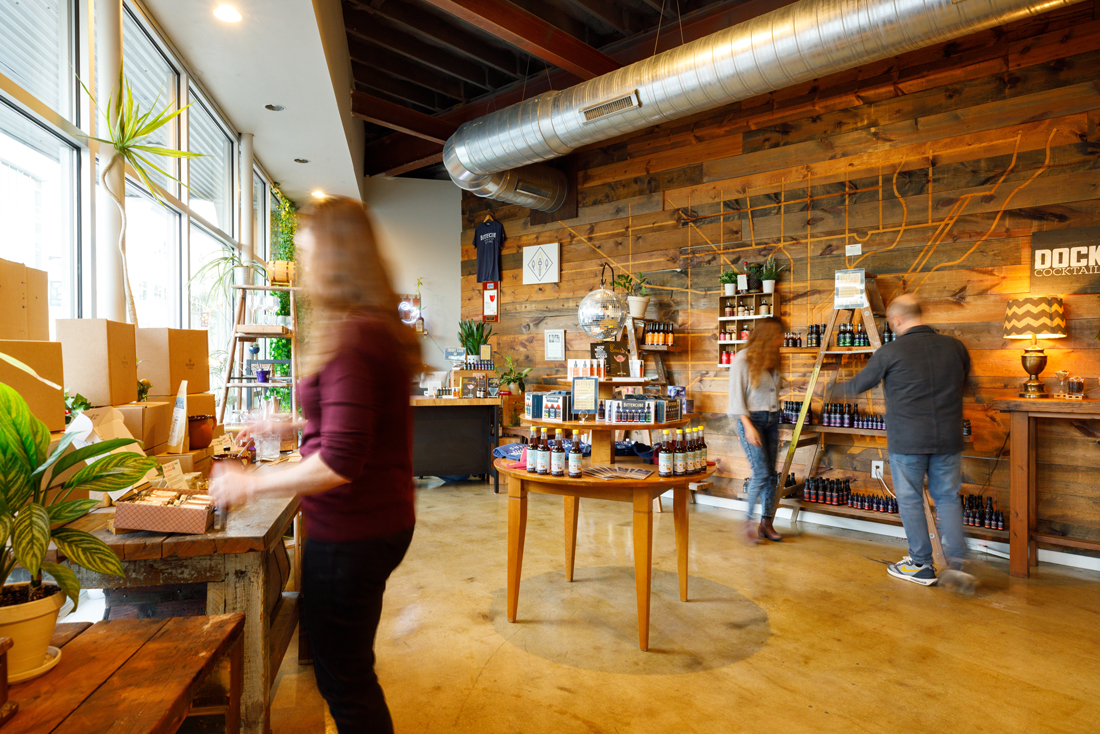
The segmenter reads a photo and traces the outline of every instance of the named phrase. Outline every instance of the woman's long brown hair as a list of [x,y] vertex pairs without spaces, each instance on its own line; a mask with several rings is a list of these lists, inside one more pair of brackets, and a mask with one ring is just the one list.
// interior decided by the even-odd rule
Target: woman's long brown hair
[[411,329],[402,324],[398,315],[398,300],[391,286],[366,209],[361,202],[345,197],[329,197],[311,206],[299,215],[299,232],[307,231],[314,237],[308,272],[303,273],[303,281],[313,309],[312,332],[305,354],[302,372],[306,376],[320,372],[340,351],[344,324],[350,316],[374,316],[388,328],[398,348],[393,356],[411,372],[420,363],[419,346]]
[[757,320],[755,327],[749,337],[746,349],[746,358],[751,384],[753,388],[757,387],[761,375],[766,371],[773,371],[778,367],[780,359],[780,352],[778,347],[772,347],[774,338],[784,332],[781,322],[773,317]]

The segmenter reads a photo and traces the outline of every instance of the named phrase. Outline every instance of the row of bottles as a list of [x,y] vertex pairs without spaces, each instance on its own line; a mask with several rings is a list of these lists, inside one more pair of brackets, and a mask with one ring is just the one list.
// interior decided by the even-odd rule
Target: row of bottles
[[554,439],[548,439],[546,428],[532,427],[526,455],[526,469],[527,473],[560,477],[581,478],[582,456],[580,432],[575,429],[572,433],[572,440],[568,453],[564,448],[563,429],[556,429]]
[[1005,530],[1004,513],[995,509],[992,497],[987,497],[983,507],[981,495],[962,495],[964,525],[989,529]]
[[[797,423],[798,417],[803,403],[799,401],[784,401],[780,413],[780,424],[793,425]],[[804,425],[809,425],[813,424],[813,411],[809,408]]]
[[482,371],[491,372],[496,370],[494,360],[489,360],[468,358],[466,364],[466,369],[472,371]]
[[803,342],[801,334],[794,332],[789,332],[784,334],[783,347],[790,348],[802,348]]
[[644,345],[649,346],[674,346],[675,342],[675,334],[673,324],[669,322],[646,322],[643,340]]
[[883,415],[863,414],[858,411],[858,407],[847,403],[837,404],[827,404],[821,416],[821,425],[828,427],[854,428],[861,430],[886,430],[886,419]]
[[699,427],[685,430],[677,429],[675,433],[675,439],[670,441],[670,430],[663,430],[663,441],[655,449],[655,459],[658,466],[659,477],[685,476],[705,472],[708,460],[708,448],[704,438],[703,428]]
[[[834,336],[836,348],[871,348],[870,337],[860,322],[854,327],[850,324],[840,324],[837,328]],[[823,324],[811,324],[807,329],[805,341],[805,346],[811,348],[819,348],[823,346],[824,335],[827,327]],[[797,332],[791,332],[784,337],[783,347],[803,347],[803,340],[801,334]],[[887,322],[880,332],[883,344],[895,341],[896,335],[891,329]]]
[[869,336],[864,329],[861,321],[854,330],[851,324],[841,324],[836,334],[836,347],[841,348],[867,348],[871,346]]

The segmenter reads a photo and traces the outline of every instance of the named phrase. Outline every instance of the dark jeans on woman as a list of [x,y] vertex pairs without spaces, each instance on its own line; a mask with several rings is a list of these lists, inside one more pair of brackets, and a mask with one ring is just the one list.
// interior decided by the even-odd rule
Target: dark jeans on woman
[[307,539],[303,556],[302,584],[303,616],[313,652],[317,685],[328,706],[340,734],[390,734],[394,730],[385,698],[374,671],[374,643],[383,603],[383,595],[388,577],[401,562],[411,542],[413,529],[391,536],[349,543],[328,543]]
[[737,429],[743,449],[749,461],[752,472],[748,485],[748,521],[755,520],[755,506],[759,498],[762,505],[762,517],[769,520],[774,517],[777,501],[777,477],[776,466],[778,450],[778,438],[779,416],[778,412],[754,411],[749,414],[750,421],[761,437],[762,446],[755,446],[747,440],[743,423],[738,417]]

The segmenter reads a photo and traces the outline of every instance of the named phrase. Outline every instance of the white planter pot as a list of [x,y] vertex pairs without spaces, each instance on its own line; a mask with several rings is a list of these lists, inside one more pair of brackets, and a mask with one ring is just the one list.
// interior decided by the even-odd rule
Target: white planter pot
[[736,292],[737,283],[724,283],[723,286],[725,296],[734,296]]
[[776,280],[762,280],[763,288],[763,293],[768,294],[774,293],[774,291]]
[[644,297],[630,296],[627,298],[631,318],[640,319],[644,318],[651,297]]
[[504,386],[510,391],[513,396],[523,394],[523,392],[520,388],[518,383],[509,383]]
[[748,278],[747,274],[738,274],[737,279],[737,289],[743,292],[748,291]]
[[[44,599],[12,606],[0,607],[0,637],[10,637],[14,643],[8,654],[8,674],[9,680],[23,673],[40,667],[44,664],[48,648],[56,625],[58,613],[66,598],[63,593],[58,592]],[[26,586],[26,583],[8,585],[8,587]]]
[[234,284],[239,286],[252,285],[252,269],[250,266],[233,266],[233,278]]

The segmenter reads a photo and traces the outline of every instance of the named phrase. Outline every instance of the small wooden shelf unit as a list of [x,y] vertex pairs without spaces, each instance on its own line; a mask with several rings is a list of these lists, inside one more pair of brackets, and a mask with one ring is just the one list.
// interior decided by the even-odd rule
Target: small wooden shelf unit
[[[731,365],[722,363],[722,353],[727,352],[736,353],[747,341],[739,338],[729,339],[723,337],[723,326],[732,325],[734,335],[739,335],[743,326],[751,331],[753,322],[771,316],[778,317],[780,300],[778,292],[766,293],[757,291],[732,295],[720,295],[718,301],[718,320],[719,324],[718,337],[719,350],[718,355],[718,368],[727,368]],[[726,306],[732,306],[735,314],[737,309],[742,304],[751,314],[743,316],[725,316]],[[761,315],[757,314],[760,305],[765,302],[770,305],[769,314]]]

